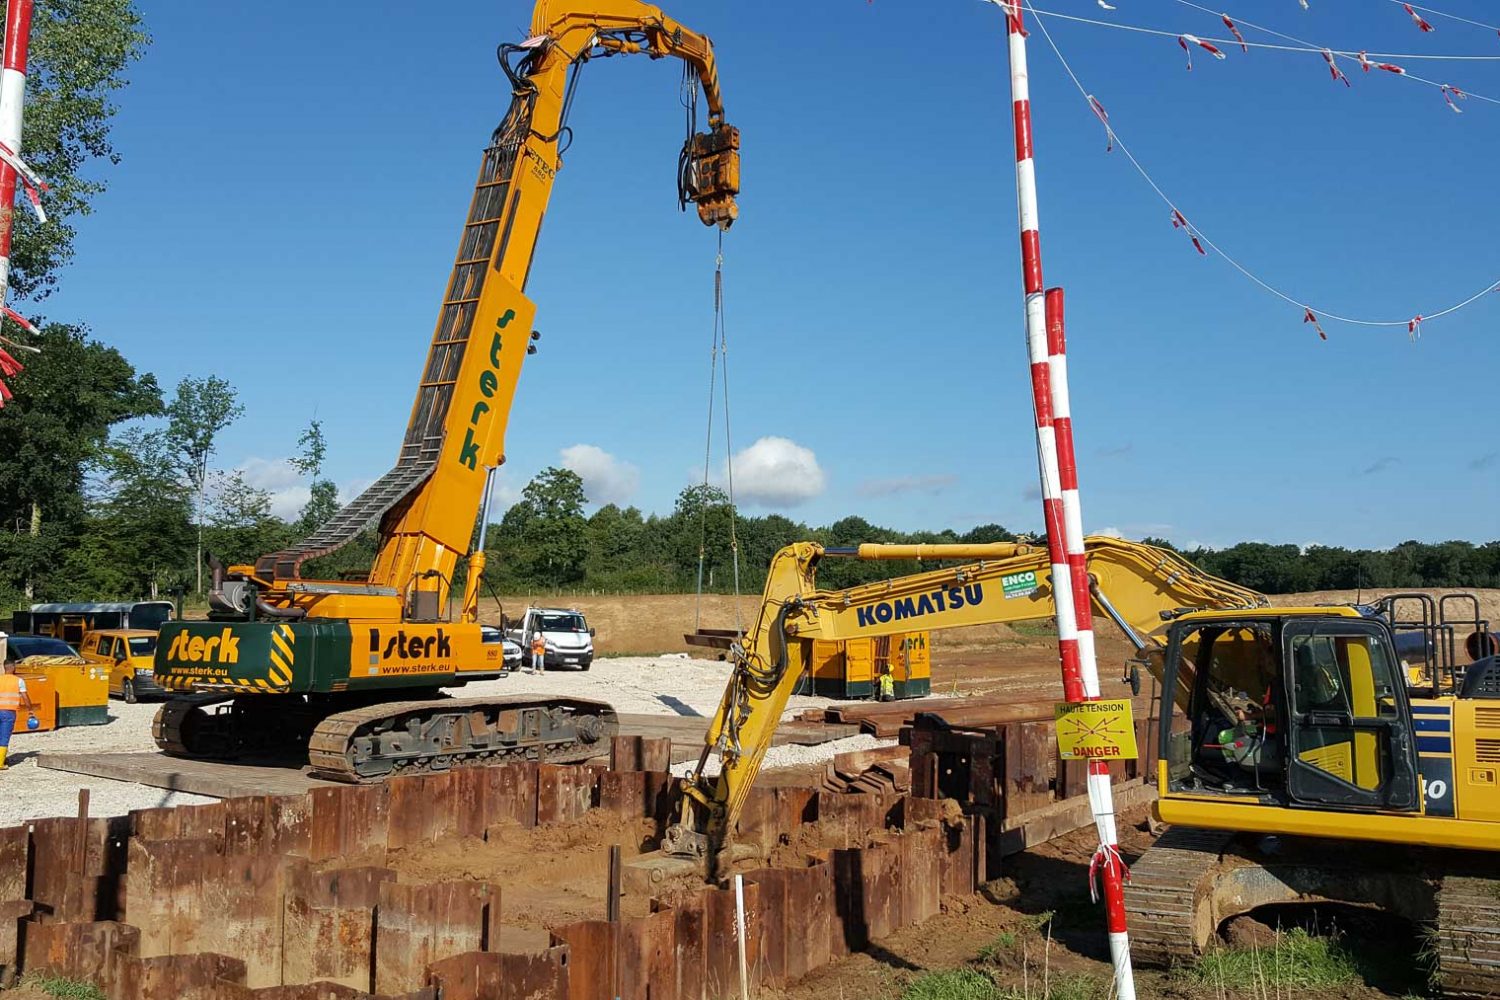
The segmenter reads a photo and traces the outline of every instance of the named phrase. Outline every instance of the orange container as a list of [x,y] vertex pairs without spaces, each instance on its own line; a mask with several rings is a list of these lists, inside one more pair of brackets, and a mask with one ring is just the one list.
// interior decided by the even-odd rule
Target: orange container
[[[30,733],[48,732],[57,729],[57,711],[58,701],[56,687],[51,678],[41,675],[22,673],[21,677],[26,683],[28,694],[34,706],[28,710],[24,705],[18,714],[12,739]],[[28,728],[28,714],[36,715],[39,725],[34,729]]]

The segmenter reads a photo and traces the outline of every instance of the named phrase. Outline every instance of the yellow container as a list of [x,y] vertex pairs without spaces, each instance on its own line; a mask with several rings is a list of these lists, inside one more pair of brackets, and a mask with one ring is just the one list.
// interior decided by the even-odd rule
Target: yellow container
[[[22,673],[18,674],[27,684],[27,693],[33,704],[29,710],[24,706],[18,714],[13,736],[23,735],[29,732],[34,733],[54,731],[57,727],[57,699],[55,686],[51,678],[40,674]],[[27,722],[28,714],[35,715],[39,725],[34,729],[28,727]]]
[[876,680],[884,666],[891,667],[897,698],[923,697],[930,693],[930,652],[929,633],[921,631],[874,638],[856,638],[845,640],[814,640],[797,644],[809,648],[802,654],[809,657],[808,679],[799,688],[798,693],[811,693],[826,697],[859,699],[875,697],[877,687]]
[[63,657],[33,656],[20,661],[18,672],[24,676],[39,675],[49,681],[55,693],[56,723],[58,727],[105,724],[109,721],[107,712],[109,671],[105,665],[90,663],[79,657]]

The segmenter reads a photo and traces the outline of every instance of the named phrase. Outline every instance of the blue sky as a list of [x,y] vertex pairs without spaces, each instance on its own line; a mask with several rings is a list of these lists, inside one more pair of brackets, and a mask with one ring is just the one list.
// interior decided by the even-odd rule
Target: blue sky
[[[352,488],[381,473],[395,456],[484,143],[507,104],[494,46],[523,37],[529,4],[457,0],[426,6],[312,0],[238,5],[139,0],[154,42],[121,97],[109,191],[81,224],[77,258],[45,312],[83,322],[169,386],[185,374],[219,373],[237,384],[248,415],[222,436],[221,465],[244,465],[290,503],[296,486],[280,464],[314,413],[328,433],[331,475]],[[817,524],[851,513],[900,528],[1040,523],[1021,314],[1003,19],[987,3],[758,2],[685,4],[668,12],[714,37],[730,118],[744,133],[741,220],[725,240],[735,449],[779,437],[739,463],[741,495]],[[1086,526],[1216,545],[1246,539],[1386,547],[1405,538],[1500,538],[1500,446],[1494,403],[1500,294],[1427,327],[1415,345],[1404,331],[1327,325],[1328,343],[1219,260],[1199,258],[1117,149],[1106,156],[1102,131],[1035,32],[1031,53],[1045,276],[1068,289],[1070,357]],[[1336,86],[1317,55],[1259,51],[1185,65],[1175,41],[1052,21],[1055,38],[1134,151],[1201,228],[1265,277],[1328,310],[1395,319],[1452,303],[1500,277],[1493,167],[1500,155],[1500,106],[1471,101],[1452,115],[1436,90],[1375,72]],[[678,64],[620,57],[587,66],[529,288],[544,340],[527,365],[510,425],[504,486],[512,495],[538,468],[566,460],[586,471],[597,495],[665,512],[680,488],[701,476],[715,235],[675,209],[673,172],[682,135]],[[1385,0],[1237,2],[1228,11],[1335,48],[1500,55],[1495,34],[1443,20],[1426,36]],[[1043,8],[1217,37],[1218,19],[1172,2],[1048,0]],[[1500,63],[1422,63],[1425,74],[1500,97]],[[812,463],[818,472],[790,490],[754,458]],[[1483,0],[1443,0],[1453,14],[1496,19]]]

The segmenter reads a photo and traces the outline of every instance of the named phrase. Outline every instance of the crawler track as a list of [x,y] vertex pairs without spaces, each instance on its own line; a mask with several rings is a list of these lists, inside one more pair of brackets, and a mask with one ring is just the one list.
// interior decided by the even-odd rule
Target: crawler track
[[1132,961],[1143,966],[1166,966],[1195,959],[1216,929],[1209,925],[1212,918],[1204,904],[1214,874],[1234,836],[1221,831],[1171,828],[1132,866],[1125,900],[1130,930]]
[[316,777],[352,783],[377,781],[394,774],[483,765],[511,760],[537,760],[555,763],[580,761],[599,754],[618,729],[618,719],[611,705],[582,699],[521,696],[502,698],[449,699],[378,704],[330,715],[317,725],[308,743],[309,759]]
[[1431,946],[1435,956],[1435,984],[1443,997],[1500,997],[1500,878],[1466,872],[1446,875],[1442,880],[1437,895],[1438,914]]

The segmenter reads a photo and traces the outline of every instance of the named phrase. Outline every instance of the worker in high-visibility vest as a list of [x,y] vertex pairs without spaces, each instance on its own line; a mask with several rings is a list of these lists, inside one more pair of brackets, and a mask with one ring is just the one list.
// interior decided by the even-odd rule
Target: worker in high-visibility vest
[[16,662],[6,662],[0,675],[0,770],[4,770],[10,737],[23,708],[30,709],[32,705],[23,680],[16,673]]
[[878,679],[879,701],[884,702],[893,701],[895,697],[894,678],[889,666],[883,667]]

